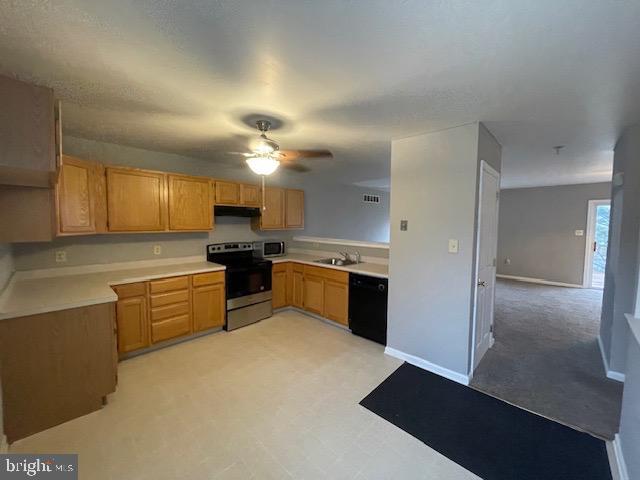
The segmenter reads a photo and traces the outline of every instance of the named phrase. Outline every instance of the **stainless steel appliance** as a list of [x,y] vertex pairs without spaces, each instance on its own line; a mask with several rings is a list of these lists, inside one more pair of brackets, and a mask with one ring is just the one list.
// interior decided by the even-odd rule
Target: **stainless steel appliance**
[[351,273],[349,285],[349,326],[352,333],[374,341],[381,344],[386,345],[387,335],[387,294],[388,280],[384,279]]
[[276,257],[285,255],[285,242],[278,240],[265,240],[253,242],[254,256],[259,258],[263,258]]
[[207,245],[207,261],[225,265],[226,299],[227,314],[225,330],[233,330],[271,316],[272,310],[271,272],[272,268],[271,261],[254,257],[252,243],[222,243]]

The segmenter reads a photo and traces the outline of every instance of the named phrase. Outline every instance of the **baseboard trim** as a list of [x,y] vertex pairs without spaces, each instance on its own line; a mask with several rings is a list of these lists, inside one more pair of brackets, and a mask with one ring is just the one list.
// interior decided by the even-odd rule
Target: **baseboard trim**
[[610,369],[609,366],[608,361],[606,357],[602,340],[600,335],[598,335],[597,340],[598,345],[602,360],[605,372],[607,378],[624,383],[625,381],[625,374]]
[[497,274],[496,277],[499,278],[530,283],[540,284],[553,286],[557,286],[571,288],[583,288],[583,286],[578,284],[574,284],[568,283],[558,282],[535,278],[518,276],[507,275],[501,274]]
[[438,365],[421,358],[398,350],[387,346],[385,349],[385,354],[397,358],[420,368],[444,377],[448,379],[464,385],[469,385],[469,376],[454,371]]
[[[623,453],[621,444],[621,440],[619,434],[615,434],[614,440],[612,442],[616,465],[615,464],[615,469],[618,475],[620,480],[630,480],[626,464]],[[611,466],[612,470],[614,469],[614,466]]]

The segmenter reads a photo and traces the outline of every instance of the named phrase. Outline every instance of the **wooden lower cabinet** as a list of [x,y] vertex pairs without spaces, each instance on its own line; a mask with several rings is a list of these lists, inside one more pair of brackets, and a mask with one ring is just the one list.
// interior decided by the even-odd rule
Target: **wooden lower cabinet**
[[332,280],[325,280],[324,287],[324,311],[323,316],[331,320],[339,323],[348,327],[348,283],[342,283]]
[[223,282],[211,285],[207,285],[193,288],[192,297],[193,329],[196,332],[203,331],[211,328],[222,327],[225,322],[226,307],[225,292],[225,286]]
[[146,296],[138,296],[127,298],[119,299],[117,303],[116,311],[118,339],[118,353],[123,354],[149,346],[149,326],[147,313],[146,300]]
[[288,305],[287,294],[287,290],[288,274],[287,276],[288,265],[284,263],[274,264],[272,270],[272,307],[275,309],[284,307]]
[[8,319],[0,321],[0,354],[4,431],[9,443],[102,408],[107,395],[115,391],[117,379],[117,365],[114,318],[115,314],[113,302]]
[[272,280],[273,308],[281,308],[287,306],[293,306],[324,317],[348,327],[349,273],[323,267],[304,265],[293,262],[285,262],[273,265]]
[[291,305],[298,308],[304,308],[304,269],[302,265],[297,264],[293,264],[291,268],[292,273],[291,274]]
[[118,295],[118,299],[116,311],[117,323],[118,352],[121,357],[131,352],[149,347],[154,344],[210,329],[223,326],[225,321],[226,303],[224,272],[208,272],[200,274],[172,277],[137,283],[119,285],[112,287]]

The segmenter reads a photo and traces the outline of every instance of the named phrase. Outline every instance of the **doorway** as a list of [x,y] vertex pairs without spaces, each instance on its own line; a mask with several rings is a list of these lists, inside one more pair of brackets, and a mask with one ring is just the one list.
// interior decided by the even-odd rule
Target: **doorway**
[[587,288],[604,289],[604,282],[608,244],[610,213],[610,200],[589,200],[588,205],[587,232],[586,238],[585,261],[583,287]]
[[471,370],[473,372],[487,351],[493,344],[493,324],[495,299],[497,240],[498,228],[498,207],[500,184],[500,174],[485,162],[481,161],[477,235],[476,242],[477,257],[476,262],[476,270],[477,274],[475,290],[476,303],[474,312],[473,333],[473,342]]

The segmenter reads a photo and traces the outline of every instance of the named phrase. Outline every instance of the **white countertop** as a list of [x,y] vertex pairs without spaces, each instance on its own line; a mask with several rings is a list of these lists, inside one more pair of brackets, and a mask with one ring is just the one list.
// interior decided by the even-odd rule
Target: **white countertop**
[[[16,273],[0,297],[0,320],[117,301],[117,296],[110,286],[121,284],[138,282],[167,277],[225,270],[224,266],[187,256],[182,262],[178,258],[171,264],[149,266],[143,263],[118,264],[113,270],[104,270],[110,266],[95,266],[96,271],[91,271],[94,266],[61,268],[42,271],[20,272]],[[289,261],[367,275],[380,278],[388,278],[388,264],[366,262],[348,266],[338,266],[315,263],[314,260],[327,257],[323,254],[292,253],[272,259],[274,264]]]
[[322,258],[326,258],[326,255],[317,255],[298,253],[290,253],[284,256],[271,258],[272,263],[293,262],[328,268],[380,278],[388,278],[388,265],[380,263],[371,263],[365,262],[347,266],[340,266],[323,264],[317,263],[314,261]]
[[61,273],[57,276],[54,272],[47,276],[36,276],[32,278],[16,274],[0,297],[0,320],[18,317],[117,301],[117,296],[110,286],[121,284],[138,282],[167,277],[225,270],[224,266],[205,261],[191,262],[167,265],[140,267],[69,275]]

